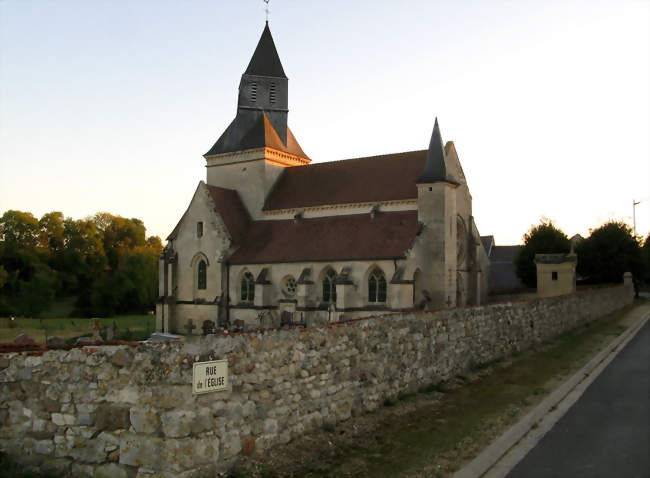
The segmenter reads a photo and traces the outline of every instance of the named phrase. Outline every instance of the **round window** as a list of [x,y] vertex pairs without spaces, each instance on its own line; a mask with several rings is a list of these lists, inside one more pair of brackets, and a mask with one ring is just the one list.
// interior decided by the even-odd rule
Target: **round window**
[[288,296],[293,296],[296,294],[297,284],[295,279],[291,276],[288,276],[284,278],[283,283],[283,292]]

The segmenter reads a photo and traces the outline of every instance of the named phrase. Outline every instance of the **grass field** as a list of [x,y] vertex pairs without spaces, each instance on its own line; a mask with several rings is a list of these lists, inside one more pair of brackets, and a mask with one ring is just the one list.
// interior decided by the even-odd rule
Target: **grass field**
[[[12,321],[7,317],[0,317],[0,342],[11,342],[17,335],[24,333],[39,343],[45,343],[47,338],[55,336],[68,340],[82,336],[91,335],[91,319],[87,318],[16,318]],[[124,340],[145,340],[155,329],[155,317],[151,315],[124,315],[108,318],[100,318],[103,327],[116,326],[117,332],[117,338]]]

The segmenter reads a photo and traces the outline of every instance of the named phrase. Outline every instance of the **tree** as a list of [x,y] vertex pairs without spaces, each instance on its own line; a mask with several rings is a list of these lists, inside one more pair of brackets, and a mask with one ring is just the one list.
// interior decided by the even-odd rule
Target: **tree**
[[40,232],[39,221],[31,213],[14,210],[7,210],[0,219],[0,226],[3,232],[3,239],[0,243],[0,263],[2,267],[4,279],[0,291],[0,307],[2,313],[17,313],[31,315],[38,313],[48,307],[53,300],[58,283],[55,272],[47,264],[48,254],[47,250],[39,246]]
[[28,246],[36,246],[40,233],[38,220],[29,212],[25,212],[14,210],[7,210],[0,219],[0,228],[4,235],[4,240],[5,244]]
[[554,253],[568,253],[570,250],[570,242],[566,234],[554,225],[551,220],[546,219],[542,219],[539,225],[533,226],[528,231],[523,237],[524,243],[519,252],[515,260],[516,273],[520,280],[528,287],[537,287],[537,277],[536,266],[534,262],[535,254]]
[[118,216],[111,216],[108,219],[105,212],[102,216],[102,222],[97,229],[103,228],[103,238],[104,248],[108,261],[109,266],[113,269],[117,268],[121,255],[126,251],[140,246],[144,246],[146,242],[146,229],[143,222],[137,218],[128,219]]
[[95,222],[90,219],[74,220],[68,217],[64,222],[64,249],[59,256],[58,269],[60,273],[64,291],[68,294],[82,294],[87,293],[92,283],[106,267],[107,262],[104,250],[102,234],[97,230]]
[[144,223],[136,218],[129,219],[103,212],[82,220],[66,219],[60,211],[44,214],[39,221],[29,212],[9,210],[0,217],[0,305],[0,314],[36,315],[48,307],[58,294],[77,297],[75,314],[108,316],[118,313],[152,310],[157,296],[157,262],[163,246],[157,235],[147,238]]
[[62,212],[54,211],[43,215],[38,223],[40,231],[40,236],[39,241],[42,247],[49,249],[52,255],[55,255],[63,249],[64,241],[64,218]]
[[644,277],[645,266],[639,240],[635,238],[629,225],[621,221],[612,220],[592,231],[589,237],[582,242],[577,249],[578,258],[577,273],[585,277],[589,283],[619,283],[623,281],[623,274],[628,271],[633,274],[635,285]]

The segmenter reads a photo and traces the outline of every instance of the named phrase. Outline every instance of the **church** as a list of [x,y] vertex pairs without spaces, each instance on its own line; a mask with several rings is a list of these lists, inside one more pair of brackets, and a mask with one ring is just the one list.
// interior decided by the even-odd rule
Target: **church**
[[482,304],[486,299],[490,263],[472,215],[472,198],[453,142],[443,143],[437,118],[434,123],[428,149],[313,164],[288,126],[288,81],[267,22],[256,49],[240,81],[236,116],[205,155],[207,178],[200,182],[185,212],[168,238],[159,260],[159,297],[156,309],[156,331],[185,334],[199,334],[203,324],[213,323],[218,327],[244,329],[276,327],[287,324],[322,325],[340,320],[394,312]]

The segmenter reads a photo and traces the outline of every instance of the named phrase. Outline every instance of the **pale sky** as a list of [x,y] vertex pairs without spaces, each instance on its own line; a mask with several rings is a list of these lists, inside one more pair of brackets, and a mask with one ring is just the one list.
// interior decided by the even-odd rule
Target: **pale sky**
[[[445,141],[454,140],[473,198],[473,212],[481,235],[494,234],[498,245],[521,243],[521,236],[543,216],[550,218],[570,236],[598,226],[611,217],[632,223],[632,200],[646,200],[637,206],[637,234],[647,236],[650,226],[650,0],[573,1],[339,1],[270,0],[270,25],[289,83],[289,124],[305,152],[318,162],[427,148],[436,115]],[[183,213],[205,171],[203,156],[235,116],[238,83],[263,30],[265,16],[263,0],[211,1],[0,0],[0,215],[7,209],[27,210],[38,216],[56,209],[76,219],[101,211],[143,219],[149,233],[166,237]]]

